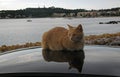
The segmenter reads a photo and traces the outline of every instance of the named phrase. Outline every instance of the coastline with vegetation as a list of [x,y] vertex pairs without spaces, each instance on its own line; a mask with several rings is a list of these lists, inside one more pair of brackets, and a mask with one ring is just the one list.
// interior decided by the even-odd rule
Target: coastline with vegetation
[[[108,33],[99,35],[93,35],[85,36],[85,45],[104,45],[109,46],[120,47],[120,32],[117,33],[109,34]],[[10,45],[12,46],[2,45],[0,48],[0,52],[4,52],[18,49],[24,48],[28,48],[41,47],[41,42],[34,42],[36,43],[29,42],[31,43],[26,43],[21,45],[17,44],[18,45]]]
[[109,9],[103,9],[95,10],[91,9],[93,10],[79,9],[67,9],[51,6],[53,7],[51,7],[45,8],[47,7],[39,8],[41,7],[35,8],[30,8],[15,10],[1,10],[0,13],[0,19],[4,19],[19,18],[35,18],[50,17],[79,17],[81,18],[88,17],[86,18],[91,17],[113,17],[120,16],[120,7],[113,8]]
[[116,33],[110,34],[109,33],[98,35],[93,35],[85,36],[85,44],[90,45],[101,45],[114,46],[120,46],[120,32]]
[[8,45],[2,45],[0,48],[0,52],[4,52],[18,49],[24,48],[28,48],[41,46],[41,42],[34,42],[36,43],[29,42],[31,43],[20,44],[22,45],[19,44],[7,46]]

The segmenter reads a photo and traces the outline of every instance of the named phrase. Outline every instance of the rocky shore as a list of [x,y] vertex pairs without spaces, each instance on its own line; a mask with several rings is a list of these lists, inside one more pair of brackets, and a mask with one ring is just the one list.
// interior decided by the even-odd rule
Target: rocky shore
[[10,45],[12,46],[2,45],[0,48],[0,52],[10,51],[13,50],[17,49],[26,48],[32,47],[41,46],[41,42],[32,43],[30,42],[31,43],[26,43],[21,45],[17,44],[18,45]]
[[99,24],[116,24],[120,23],[120,21],[110,21],[106,22],[99,22]]
[[85,44],[90,45],[101,45],[114,46],[120,46],[120,32],[112,34],[107,34],[95,35],[85,36]]

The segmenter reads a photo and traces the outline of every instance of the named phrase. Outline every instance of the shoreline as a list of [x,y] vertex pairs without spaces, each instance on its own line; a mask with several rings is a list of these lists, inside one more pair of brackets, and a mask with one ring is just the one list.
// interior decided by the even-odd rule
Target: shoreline
[[0,55],[3,55],[9,53],[15,52],[19,51],[32,49],[41,48],[40,46],[33,46],[35,47],[30,47],[17,49],[4,52],[1,53],[0,51]]
[[[109,34],[107,32],[107,34],[93,35],[85,36],[85,45],[95,45],[104,46],[115,47],[120,48],[120,32],[116,33]],[[7,51],[11,51],[14,50],[12,51],[19,49],[17,50],[27,48],[41,47],[41,42],[36,42],[34,43],[30,42],[28,43],[27,43],[20,45],[19,44],[7,46],[8,45],[2,45],[0,48],[0,52],[2,52],[2,53]]]
[[19,44],[7,46],[8,45],[2,45],[0,48],[0,52],[3,52],[19,49],[17,50],[21,49],[28,48],[41,47],[41,42],[36,42],[34,43],[31,42],[27,43],[19,45]]
[[1,19],[32,19],[45,18],[64,18],[68,19],[75,18],[103,18],[116,17],[120,17],[120,16],[101,16],[97,17],[37,17],[33,18],[35,17],[31,18],[0,18]]
[[116,33],[110,34],[109,33],[98,35],[93,35],[85,36],[85,44],[90,45],[100,45],[113,46],[120,46],[120,32]]

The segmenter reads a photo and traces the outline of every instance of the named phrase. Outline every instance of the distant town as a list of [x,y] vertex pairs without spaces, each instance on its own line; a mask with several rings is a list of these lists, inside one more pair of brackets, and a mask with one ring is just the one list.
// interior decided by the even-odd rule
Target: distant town
[[4,19],[15,18],[34,18],[49,17],[82,17],[80,18],[85,17],[109,17],[116,16],[120,16],[120,7],[108,9],[93,10],[79,9],[70,9],[58,8],[53,6],[51,7],[45,8],[47,7],[39,8],[41,7],[35,8],[29,8],[17,10],[4,10],[0,11],[0,19]]

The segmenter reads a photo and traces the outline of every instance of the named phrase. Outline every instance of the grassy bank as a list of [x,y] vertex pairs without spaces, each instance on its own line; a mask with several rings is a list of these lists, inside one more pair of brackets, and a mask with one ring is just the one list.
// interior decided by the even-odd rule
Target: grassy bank
[[[85,44],[88,45],[102,45],[115,46],[120,46],[120,32],[112,34],[105,34],[97,35],[93,35],[85,36]],[[12,46],[2,45],[0,48],[0,52],[3,52],[17,49],[24,48],[33,47],[37,46],[41,46],[41,42],[32,43],[30,42],[31,43],[26,43],[21,45],[17,44],[18,45],[10,45]]]
[[94,35],[85,36],[85,44],[90,45],[102,45],[115,46],[120,46],[120,32],[112,34],[110,34],[106,33],[108,34]]
[[31,43],[26,43],[21,45],[17,44],[18,45],[13,45],[9,46],[3,45],[0,47],[0,52],[3,52],[13,50],[22,48],[26,48],[38,46],[41,46],[41,42],[32,43],[30,42]]

